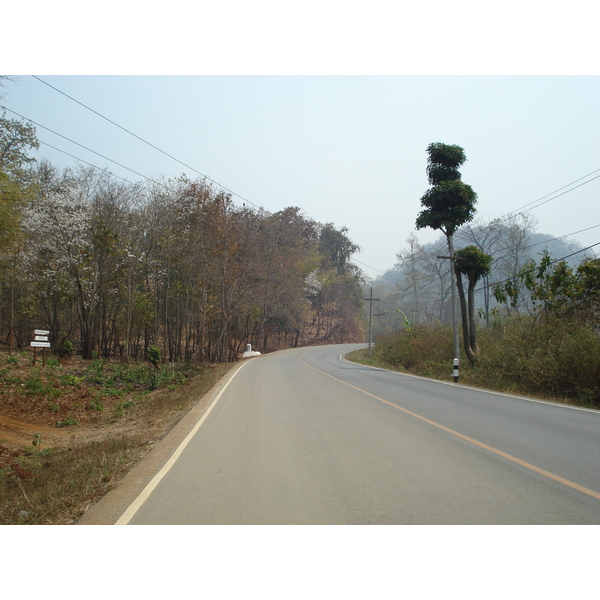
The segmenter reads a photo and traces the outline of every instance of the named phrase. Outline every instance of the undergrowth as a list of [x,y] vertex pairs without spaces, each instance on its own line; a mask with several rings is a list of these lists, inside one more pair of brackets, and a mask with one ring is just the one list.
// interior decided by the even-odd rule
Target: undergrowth
[[[156,368],[145,365],[120,365],[93,361],[82,375],[52,375],[55,385],[85,387],[96,393],[89,402],[88,408],[102,418],[106,432],[104,439],[85,442],[72,437],[66,447],[46,447],[44,436],[36,435],[30,447],[0,455],[0,524],[69,524],[75,520],[143,457],[160,438],[232,367],[231,363],[226,364]],[[29,387],[41,394],[46,393],[45,376],[36,372]],[[128,434],[112,433],[111,425],[118,426],[123,417],[128,419]],[[78,424],[73,417],[67,416],[54,424],[58,427],[71,427]],[[134,391],[126,397],[119,392],[131,384]]]
[[[600,334],[584,324],[554,320],[543,322],[529,318],[520,318],[479,330],[480,360],[473,366],[462,356],[459,383],[503,392],[519,394],[600,409]],[[370,356],[367,350],[360,350],[348,356],[357,362],[452,382],[454,353],[452,328],[439,326],[435,328],[415,327],[411,333],[405,331],[380,337],[372,348]]]

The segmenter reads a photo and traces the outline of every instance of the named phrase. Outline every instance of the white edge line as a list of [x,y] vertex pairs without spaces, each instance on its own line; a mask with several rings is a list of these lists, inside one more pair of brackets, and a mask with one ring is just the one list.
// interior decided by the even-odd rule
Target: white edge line
[[581,407],[549,401],[530,398],[522,396],[518,396],[471,386],[460,385],[450,382],[415,375],[372,366],[361,363],[356,363],[345,358],[345,356],[355,350],[351,350],[341,354],[339,358],[341,361],[356,365],[360,364],[361,366],[394,374],[395,375],[419,379],[431,382],[435,382],[441,384],[485,393],[498,396],[527,401],[557,407],[595,413],[598,414],[599,410]]
[[147,485],[116,522],[115,525],[127,525],[164,477],[175,463],[191,440],[200,428],[227,388],[233,379],[248,362],[245,362],[236,370],[218,394],[215,399],[203,415],[166,463]]

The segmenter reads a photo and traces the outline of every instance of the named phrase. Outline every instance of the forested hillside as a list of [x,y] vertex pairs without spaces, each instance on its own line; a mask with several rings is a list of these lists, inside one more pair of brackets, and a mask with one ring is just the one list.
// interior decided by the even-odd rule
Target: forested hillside
[[[397,255],[395,267],[373,280],[374,295],[381,300],[379,307],[381,316],[374,322],[375,333],[384,333],[404,328],[404,318],[396,309],[401,310],[412,324],[432,326],[437,323],[448,325],[452,324],[450,270],[449,261],[439,257],[448,255],[446,241],[443,235],[434,243],[421,244],[416,235],[412,235]],[[496,284],[513,279],[530,260],[539,261],[545,251],[555,260],[565,257],[565,262],[574,269],[584,260],[595,256],[592,251],[581,252],[582,247],[571,240],[536,232],[537,223],[534,218],[523,213],[503,219],[479,220],[458,229],[455,236],[455,245],[457,250],[472,244],[492,257],[491,270],[476,286],[475,302],[481,318],[479,323],[484,326],[490,323],[491,316],[503,307],[494,299],[493,288]]]
[[360,273],[348,260],[358,249],[342,227],[314,222],[297,207],[288,207],[274,214],[234,204],[231,195],[202,180],[190,180],[185,175],[173,180],[130,183],[99,169],[78,166],[61,170],[48,163],[32,164],[27,152],[37,145],[34,130],[18,121],[0,118],[0,318],[0,340],[10,348],[28,348],[35,329],[49,329],[53,352],[60,354],[80,353],[84,358],[118,356],[144,359],[149,348],[159,351],[165,361],[196,360],[213,362],[235,360],[248,342],[261,351],[308,344],[357,341],[361,339],[362,294]]

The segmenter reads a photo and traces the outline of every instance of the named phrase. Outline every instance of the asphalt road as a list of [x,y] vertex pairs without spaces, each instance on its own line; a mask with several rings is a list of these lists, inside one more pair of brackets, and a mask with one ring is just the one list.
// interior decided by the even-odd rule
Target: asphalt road
[[247,360],[216,390],[208,408],[195,419],[193,431],[140,496],[124,502],[117,524],[600,524],[600,412],[540,402],[374,369],[342,360],[342,354],[360,346],[348,345],[288,350]]

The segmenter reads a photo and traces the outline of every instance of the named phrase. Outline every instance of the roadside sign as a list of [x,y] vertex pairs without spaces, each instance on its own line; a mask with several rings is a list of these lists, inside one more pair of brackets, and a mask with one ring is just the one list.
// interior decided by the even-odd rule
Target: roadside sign
[[48,342],[48,336],[51,332],[48,330],[40,330],[36,329],[34,332],[35,336],[35,340],[30,343],[31,347],[33,347],[33,365],[35,368],[37,356],[37,348],[42,348],[43,362],[43,366],[46,367],[46,348],[50,348],[51,346],[50,342]]

